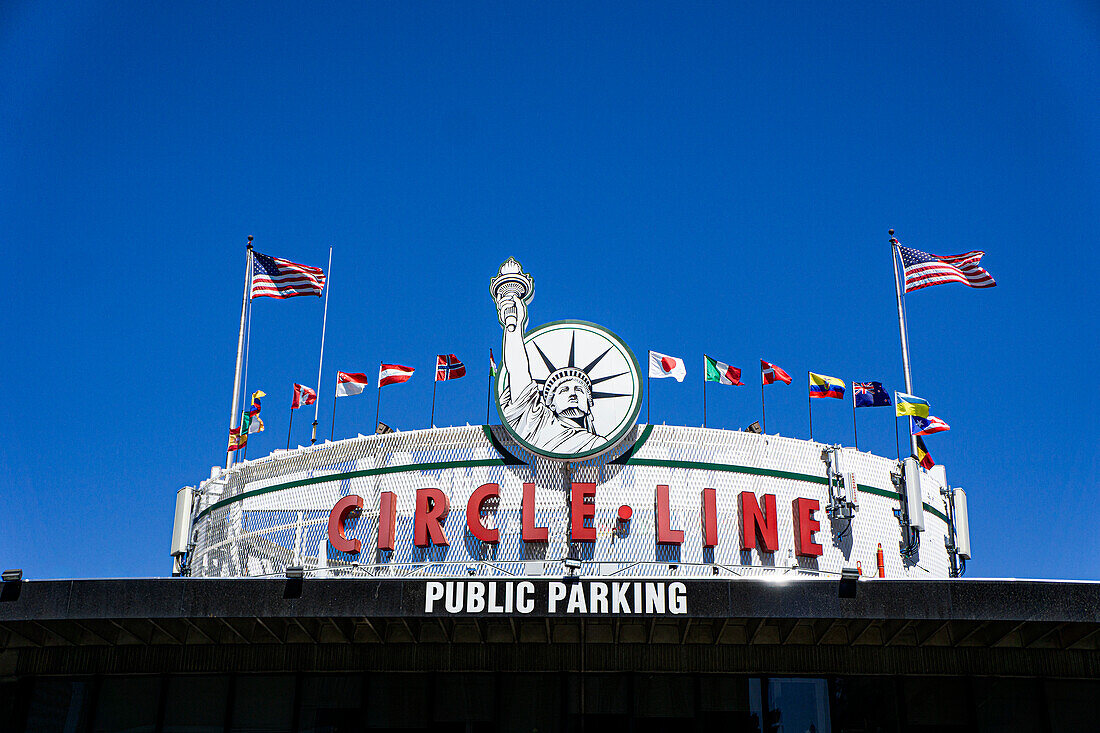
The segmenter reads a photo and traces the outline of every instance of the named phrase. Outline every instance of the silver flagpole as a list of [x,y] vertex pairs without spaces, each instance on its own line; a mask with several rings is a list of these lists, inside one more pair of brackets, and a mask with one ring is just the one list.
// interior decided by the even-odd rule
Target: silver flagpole
[[[252,235],[248,235],[247,240],[246,271],[239,332],[232,403],[231,411],[230,432],[238,426],[238,405],[240,397],[246,317],[250,301],[250,288],[252,272]],[[227,451],[226,464],[227,469],[231,467],[234,456],[232,451]]]
[[[907,393],[913,394],[906,321],[903,303],[901,284],[898,265],[898,259],[900,255],[898,248],[900,244],[894,236],[894,230],[890,228],[889,233],[892,252],[892,257],[896,290],[899,325],[901,340],[904,373]],[[912,456],[917,454],[916,437],[912,435],[912,431],[908,430]]]
[[[328,262],[328,267],[325,273],[325,300],[322,331],[322,337],[320,351],[317,382],[317,394],[321,395],[321,385],[322,371],[325,336],[327,324],[327,307],[331,284],[331,273],[332,247],[330,246]],[[316,440],[319,410],[320,400],[315,400],[315,413],[314,420],[312,424],[311,445],[315,444]]]

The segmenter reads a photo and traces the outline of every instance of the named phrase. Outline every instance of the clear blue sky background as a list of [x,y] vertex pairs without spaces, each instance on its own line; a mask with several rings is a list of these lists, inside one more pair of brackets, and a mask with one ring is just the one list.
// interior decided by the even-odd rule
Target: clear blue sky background
[[[486,352],[501,336],[486,286],[502,260],[514,254],[537,280],[531,325],[569,317],[599,322],[619,333],[642,359],[649,348],[688,358],[689,378],[652,385],[653,421],[700,425],[702,352],[746,369],[748,388],[708,387],[710,425],[741,427],[759,418],[758,358],[781,364],[796,382],[768,388],[768,431],[807,437],[806,370],[903,387],[887,229],[909,246],[944,254],[981,248],[1000,287],[982,292],[950,284],[908,297],[915,389],[953,429],[926,441],[951,482],[969,491],[974,552],[968,575],[1100,578],[1096,551],[1098,317],[1096,220],[1100,189],[1100,11],[1095,3],[579,3],[5,3],[0,4],[0,233],[8,282],[0,317],[4,398],[0,407],[0,567],[23,567],[29,578],[166,575],[175,490],[201,480],[224,456],[247,234],[262,252],[320,266],[335,247],[320,422],[327,437],[335,369],[370,372],[384,359],[417,367],[412,382],[384,390],[381,419],[404,430],[428,426],[434,354],[454,352],[470,366],[469,377],[439,387],[436,424],[481,423],[486,412]],[[267,391],[263,414],[268,430],[249,445],[253,457],[285,445],[292,382],[315,382],[323,302],[300,298],[255,303],[249,386]],[[860,446],[886,456],[896,452],[889,410],[860,410]],[[851,413],[845,402],[816,403],[814,437],[851,444]],[[339,403],[337,436],[371,431],[375,391]],[[310,418],[299,413],[294,442],[308,442]]]

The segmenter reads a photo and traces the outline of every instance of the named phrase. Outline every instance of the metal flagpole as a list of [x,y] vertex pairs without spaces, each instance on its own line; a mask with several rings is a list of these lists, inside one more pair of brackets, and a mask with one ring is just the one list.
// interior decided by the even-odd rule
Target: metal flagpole
[[[246,316],[250,301],[250,288],[252,272],[252,235],[248,235],[246,262],[246,273],[242,303],[235,373],[231,412],[230,431],[238,427],[238,407],[240,396]],[[234,456],[232,451],[227,451],[226,464],[227,469],[232,465]]]
[[381,361],[380,363],[379,376],[377,390],[378,394],[376,402],[376,434],[378,429],[379,419],[380,402],[381,386],[382,386],[380,382],[381,378]]
[[334,430],[335,420],[337,401],[337,387],[334,387],[333,411],[332,418],[332,424],[330,430],[330,441],[334,440]]
[[764,397],[763,365],[760,369],[761,399],[762,416],[761,423],[761,430],[762,434],[766,434],[766,417]]
[[[898,258],[900,254],[898,250],[900,244],[894,236],[894,229],[889,230],[897,299],[897,303],[902,350],[904,374],[907,394],[913,394],[907,333],[907,329],[898,264]],[[910,429],[910,440],[911,454],[915,456],[917,452],[916,438]]]
[[491,399],[493,387],[493,376],[491,366],[490,367],[488,378],[487,400],[486,413],[486,420],[485,424],[489,426],[490,420]]
[[808,402],[809,424],[809,432],[810,434],[809,439],[812,443],[813,440],[812,433],[812,402],[811,393],[809,389],[809,376],[810,372],[808,370],[807,375],[807,388]]
[[[323,359],[327,321],[327,308],[331,284],[331,273],[332,247],[330,247],[328,262],[328,269],[326,270],[325,293],[325,302],[323,316],[322,336],[318,368],[317,389],[319,395],[321,392],[321,383]],[[315,403],[315,413],[314,420],[312,424],[311,445],[316,443],[316,439],[319,409],[319,399]]]
[[430,423],[430,427],[434,427],[434,412],[436,393],[436,388],[438,379],[433,379],[433,396],[431,414]]
[[647,373],[647,386],[646,390],[647,412],[647,424],[652,424],[651,419],[651,380]]
[[855,447],[858,452],[858,431],[856,419],[856,407],[855,384],[856,383],[852,382],[852,395],[851,393],[852,401],[853,427]]
[[703,418],[704,416],[703,426],[705,429],[707,423],[706,404],[706,381],[707,383],[706,374],[707,376],[706,367],[706,356],[704,356],[703,383]]
[[900,440],[897,421],[898,419],[895,414],[895,435],[896,439],[897,457],[900,461]]
[[293,402],[292,400],[292,406],[290,412],[290,418],[288,428],[287,451],[290,447],[292,429],[293,417],[294,413]]

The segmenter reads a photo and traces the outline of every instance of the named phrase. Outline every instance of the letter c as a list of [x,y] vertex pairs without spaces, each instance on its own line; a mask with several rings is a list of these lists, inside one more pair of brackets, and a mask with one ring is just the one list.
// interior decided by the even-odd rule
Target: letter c
[[363,497],[352,494],[341,498],[330,512],[328,523],[328,542],[339,552],[350,554],[358,554],[361,549],[361,542],[357,539],[348,539],[344,532],[344,524],[350,515],[359,513],[363,506]]

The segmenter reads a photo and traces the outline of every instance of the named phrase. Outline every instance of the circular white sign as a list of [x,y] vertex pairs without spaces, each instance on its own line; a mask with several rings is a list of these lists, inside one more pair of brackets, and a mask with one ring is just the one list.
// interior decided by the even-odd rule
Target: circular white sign
[[521,350],[516,342],[511,350],[506,338],[501,368],[495,382],[496,405],[504,427],[522,446],[542,456],[565,460],[578,460],[604,453],[617,445],[636,422],[642,400],[641,371],[635,356],[626,344],[614,334],[598,325],[582,321],[557,321],[536,328],[524,333]]

